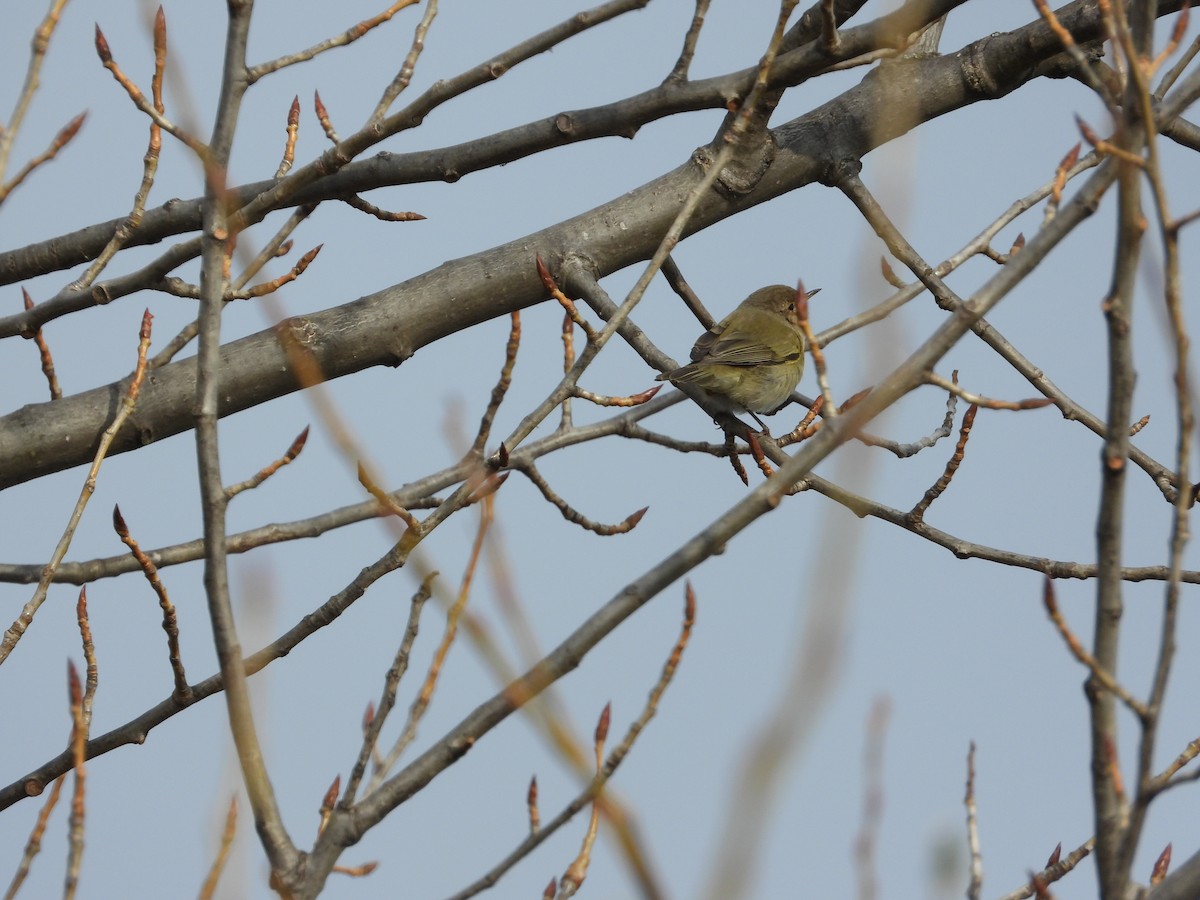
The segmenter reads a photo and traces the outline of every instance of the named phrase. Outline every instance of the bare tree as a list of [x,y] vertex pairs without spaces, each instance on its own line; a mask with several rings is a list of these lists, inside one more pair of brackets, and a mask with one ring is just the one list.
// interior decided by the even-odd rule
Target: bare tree
[[[0,415],[0,485],[18,499],[2,512],[6,530],[53,528],[58,544],[33,561],[0,563],[12,622],[0,643],[5,678],[74,584],[84,664],[71,672],[68,746],[24,748],[38,763],[10,759],[0,807],[44,805],[13,883],[25,879],[65,779],[74,772],[66,893],[88,884],[84,856],[91,761],[136,743],[220,693],[271,887],[283,896],[317,897],[332,873],[368,876],[375,867],[344,862],[351,849],[524,708],[547,746],[580,780],[579,794],[543,819],[537,780],[522,786],[529,829],[499,861],[477,852],[478,872],[454,872],[463,898],[488,888],[583,810],[591,812],[569,864],[534,856],[557,877],[544,896],[571,896],[585,880],[598,832],[612,831],[633,885],[647,897],[681,892],[650,861],[654,840],[607,785],[654,714],[705,615],[689,584],[681,629],[637,655],[661,670],[639,715],[603,710],[591,738],[577,738],[552,687],[651,601],[732,545],[759,541],[778,510],[827,498],[803,585],[807,603],[781,699],[731,775],[727,830],[700,884],[715,899],[748,893],[786,763],[812,734],[840,674],[856,571],[871,567],[858,519],[880,523],[907,548],[929,545],[1035,579],[1049,619],[1085,675],[1093,831],[1009,896],[1040,896],[1091,853],[1102,898],[1198,896],[1197,856],[1168,874],[1169,846],[1152,872],[1139,868],[1151,805],[1183,782],[1200,742],[1164,747],[1164,702],[1174,669],[1183,586],[1200,580],[1186,562],[1194,423],[1184,299],[1185,254],[1200,132],[1184,115],[1200,94],[1185,2],[1077,0],[1054,11],[1038,0],[1021,24],[938,49],[943,30],[976,5],[957,0],[910,0],[885,13],[856,0],[823,0],[805,11],[783,0],[753,53],[719,75],[692,73],[711,31],[709,2],[700,0],[669,37],[636,24],[648,0],[614,0],[548,25],[455,73],[422,74],[437,57],[438,2],[405,0],[310,47],[259,61],[260,44],[297,43],[277,12],[230,0],[220,68],[188,81],[189,44],[161,8],[150,27],[152,55],[95,29],[93,75],[149,127],[139,185],[127,214],[86,224],[54,174],[75,165],[90,179],[110,178],[129,159],[70,153],[96,121],[74,114],[41,151],[12,155],[62,18],[78,12],[55,0],[36,34],[26,76],[0,140],[0,203],[33,196],[73,228],[20,246],[10,215],[0,281],[24,293],[24,309],[0,317],[23,399],[34,382],[21,337],[36,343],[51,397]],[[671,315],[680,346],[721,317],[706,310],[688,239],[782,203],[801,187],[836,198],[890,255],[878,279],[891,293],[836,323],[819,300],[799,304],[815,395],[796,394],[772,422],[781,435],[749,427],[696,386],[659,392],[651,378],[678,365],[656,341],[646,293],[666,285],[683,301]],[[863,165],[868,154],[941,123],[968,130],[967,113],[1052,79],[1075,86],[1074,102],[1099,104],[1105,120],[1077,119],[1081,145],[1048,163],[1012,205],[986,210],[975,196],[988,171],[945,185],[944,207],[971,213],[975,235],[936,263]],[[284,793],[252,687],[271,663],[346,629],[344,613],[391,591],[380,580],[402,568],[419,584],[386,657],[354,656],[375,684],[356,754],[344,766],[321,800]],[[1000,541],[978,538],[985,500],[965,502],[958,526],[935,527],[930,512],[971,459],[976,422],[1026,420],[1049,406],[1061,412],[1046,443],[1083,440],[1070,465],[1095,477],[1093,508],[1071,510],[1070,522],[1095,532],[1093,563],[1025,551],[1019,525]],[[684,127],[706,110],[704,143],[644,183],[524,236],[436,265],[414,237],[427,217],[488,190],[475,173],[529,165],[537,176],[524,201],[546,221],[552,194],[579,210],[587,178],[552,176],[554,156],[569,145],[620,136],[641,147],[643,129]],[[1053,269],[1051,253],[1080,231],[1110,194],[1117,207],[1107,239],[1088,238],[1107,336],[1059,387],[1051,365],[1000,331],[994,313]],[[456,349],[439,364],[470,373],[482,415],[470,437],[448,430],[456,461],[391,478],[396,449],[358,431],[337,400],[359,390],[366,408],[418,444],[435,442],[422,406],[432,392],[411,381],[385,403],[369,378],[496,321],[507,329],[489,358]],[[609,33],[666,77],[613,100],[493,129],[468,115],[469,139],[422,148],[433,119],[487,90],[485,104],[516,110],[530,100],[530,85],[499,91],[523,65],[554,49],[555,78],[569,82],[592,33]],[[589,537],[580,557],[534,560],[569,599],[575,625],[547,652],[506,584],[494,507],[521,482]],[[86,590],[139,571],[160,606],[172,684],[158,702],[132,708],[97,691],[110,647],[93,637]],[[315,512],[285,513],[297,482],[266,499],[245,528],[239,498],[295,479],[310,428],[245,481],[228,481],[260,449],[231,434],[222,419],[247,410],[262,437],[270,402],[302,391],[327,454],[312,482],[356,474]],[[251,646],[230,576],[231,555],[265,556],[292,542],[340,584],[261,646]],[[360,78],[358,97],[381,92],[359,124],[322,96],[277,112],[278,168],[247,184],[232,174],[265,153],[252,102],[259,88],[300,95],[310,66],[354,59],[388,74],[379,86]],[[735,484],[740,495],[690,520],[687,541],[645,536],[644,508],[605,524],[572,498],[635,482],[653,507],[682,502],[648,472],[700,455],[698,494],[712,500]],[[313,223],[335,242],[346,211],[378,220],[411,276],[370,293],[367,259],[323,285],[310,313],[281,305],[319,277],[321,245],[300,252],[292,242]],[[78,553],[94,492],[105,484],[156,494],[180,541],[151,538],[128,508],[111,513],[122,554]],[[1155,655],[1143,690],[1117,665],[1128,589],[1138,581],[1160,592]],[[860,896],[874,895],[886,705],[878,706],[868,740],[868,799],[855,855]],[[425,718],[449,689],[448,653],[463,632],[499,686],[442,723]],[[1158,360],[1173,389],[1135,400],[1135,294],[1141,270],[1164,337]],[[1130,496],[1152,501],[1170,523],[1153,565],[1129,565]],[[865,458],[893,457],[910,507],[890,506],[854,474]],[[796,570],[760,554],[734,584],[750,601],[798,578]],[[967,794],[968,897],[983,896],[976,768],[972,749]],[[161,159],[198,171],[199,196],[150,205]],[[1083,579],[1094,603],[1090,646],[1060,607],[1061,579]],[[985,378],[946,371],[968,348],[1004,365],[992,383],[1034,398],[991,399]],[[1045,452],[1031,442],[985,490],[996,495],[1045,472]],[[611,396],[582,386],[618,353],[645,388]],[[693,400],[722,427],[717,440],[683,438],[667,409]],[[607,458],[639,445],[640,475],[560,464],[580,447]],[[561,350],[548,351],[525,332],[522,311],[561,311]],[[606,599],[570,584],[600,557],[625,585]],[[486,559],[504,633],[467,606]],[[517,362],[533,353],[546,373],[535,398],[511,391]],[[202,641],[179,598],[188,580],[206,602],[212,638]],[[167,473],[141,462],[161,440],[187,433],[196,455],[175,447]],[[368,192],[449,184],[409,210]],[[817,255],[824,222],[804,217],[787,245]],[[857,385],[837,342],[847,338],[878,365]],[[430,545],[462,555],[459,588],[435,573]],[[915,338],[890,329],[918,298],[932,297]],[[202,895],[213,895],[234,836],[234,807]],[[73,354],[69,390],[56,344],[71,331],[87,352]],[[950,589],[903,567],[891,576],[922,594]],[[121,342],[107,329],[133,305],[150,307]],[[58,687],[22,679],[20,689],[48,710]],[[310,698],[314,710],[365,705],[358,694]],[[92,733],[94,698],[110,703],[116,726]],[[477,514],[467,543],[444,527],[458,513]],[[264,306],[272,326],[254,332],[238,309]],[[320,826],[310,835],[286,810],[317,808]],[[358,537],[374,519],[387,529],[383,550]],[[548,540],[528,503],[515,526]],[[137,647],[137,660],[161,674],[161,648]],[[761,261],[729,258],[751,289]],[[1140,404],[1153,405],[1158,448],[1138,437],[1149,419]],[[1006,154],[1021,154],[1025,135],[995,134]],[[1107,382],[1100,407],[1071,386]],[[621,540],[649,557],[604,556]],[[1017,335],[1044,321],[1025,304]],[[942,412],[906,404],[937,391]],[[314,711],[312,741],[335,727]],[[396,702],[411,703],[402,726],[388,718]],[[431,597],[443,604],[445,623],[431,627]],[[484,229],[493,240],[512,234],[498,221]],[[290,267],[276,278],[263,272],[278,258]],[[328,146],[304,157],[319,129]],[[206,652],[216,671],[195,679]],[[418,626],[442,632],[427,648]]]

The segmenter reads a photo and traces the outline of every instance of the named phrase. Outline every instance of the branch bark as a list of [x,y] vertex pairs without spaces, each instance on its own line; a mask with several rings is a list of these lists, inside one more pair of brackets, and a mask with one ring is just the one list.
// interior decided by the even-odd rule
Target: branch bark
[[[220,361],[224,384],[221,417],[296,391],[301,385],[278,332],[308,349],[325,378],[333,379],[377,365],[398,366],[424,346],[466,328],[542,301],[546,294],[533,265],[536,254],[555,266],[568,255],[587,258],[600,277],[650,257],[679,208],[680,200],[702,176],[712,151],[703,147],[680,167],[591,211],[484,252],[449,262],[407,281],[316,314],[291,318],[277,326],[223,346]],[[688,225],[688,235],[814,181],[830,180],[843,161],[856,160],[918,125],[975,102],[1001,97],[1066,62],[1055,34],[1039,20],[1007,34],[989,36],[950,56],[891,61],[830,102],[767,133],[757,164],[751,163],[702,200]],[[5,460],[0,489],[86,462],[117,403],[124,383],[115,383],[49,403],[30,405],[0,419],[0,458]],[[124,452],[190,429],[196,374],[194,359],[163,366],[146,386],[133,424],[118,435],[112,453]],[[1095,36],[1101,26],[1095,10],[1082,1],[1067,7],[1059,18],[1083,41]],[[778,61],[784,71],[801,64],[807,46]]]

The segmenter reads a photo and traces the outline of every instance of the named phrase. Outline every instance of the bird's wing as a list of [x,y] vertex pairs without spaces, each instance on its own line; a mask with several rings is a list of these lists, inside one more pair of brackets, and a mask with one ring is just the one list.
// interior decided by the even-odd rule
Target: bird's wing
[[[698,339],[692,351],[691,357],[694,362],[699,362],[735,366],[752,366],[772,363],[793,362],[803,354],[803,346],[800,338],[788,329],[782,329],[767,313],[754,310],[743,310],[738,324],[707,332]],[[767,317],[762,328],[754,329],[758,316]],[[771,335],[775,340],[764,343],[762,334]],[[784,340],[781,347],[779,338]],[[721,328],[724,322],[716,327]]]
[[713,326],[707,331],[702,334],[696,341],[689,354],[691,362],[697,362],[705,358],[708,354],[710,349],[719,336],[724,323],[723,322]]

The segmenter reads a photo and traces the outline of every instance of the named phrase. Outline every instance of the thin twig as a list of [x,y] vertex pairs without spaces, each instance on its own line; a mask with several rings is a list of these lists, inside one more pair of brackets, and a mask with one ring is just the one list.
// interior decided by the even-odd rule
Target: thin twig
[[428,0],[424,14],[414,30],[412,44],[401,68],[380,99],[370,118],[371,122],[379,121],[384,117],[394,101],[408,86],[415,71],[416,64],[423,49],[427,33],[438,12],[438,0]]
[[521,338],[521,320],[519,311],[514,311],[510,317],[510,330],[505,349],[505,357],[496,383],[493,387],[488,404],[483,414],[474,440],[468,453],[472,458],[481,456],[490,436],[495,417],[510,387]]
[[1073,61],[1082,80],[1097,93],[1110,111],[1116,110],[1118,106],[1117,100],[1108,86],[1097,74],[1091,63],[1068,30],[1062,25],[1057,16],[1045,0],[1033,0],[1035,7],[1057,37]]
[[913,523],[921,523],[928,508],[948,487],[962,462],[969,437],[979,407],[973,403],[964,414],[958,442],[951,458],[947,463],[943,472],[935,484],[926,491],[922,498],[913,508],[908,515]]
[[177,700],[184,701],[188,699],[190,691],[181,657],[178,625],[175,609],[153,563],[140,548],[136,540],[131,535],[118,506],[114,505],[113,514],[113,527],[121,541],[130,549],[131,554],[142,569],[146,579],[156,594],[162,613],[162,627],[167,636],[169,661],[174,681],[174,696]]
[[237,816],[237,799],[236,794],[231,800],[226,815],[223,830],[217,853],[209,870],[199,893],[200,900],[210,900],[215,894],[218,882],[229,856],[236,832]]
[[687,282],[682,272],[672,256],[668,255],[663,262],[661,272],[677,295],[681,298],[696,317],[703,330],[708,330],[715,324],[716,320],[708,311],[699,297]]
[[1056,602],[1052,579],[1048,577],[1044,579],[1043,602],[1047,612],[1073,656],[1088,669],[1092,677],[1106,690],[1110,692],[1123,702],[1139,717],[1146,716],[1146,706],[1117,682],[1110,672],[1102,667],[1096,658],[1085,649],[1080,641],[1071,631],[1060,611]]
[[964,389],[957,383],[957,370],[954,379],[946,379],[936,373],[928,373],[927,382],[950,392],[963,399],[973,406],[996,410],[1018,411],[1044,408],[1053,404],[1052,400],[1044,397],[1013,401],[993,399],[969,392]]
[[[599,817],[602,789],[602,785],[597,790],[592,802],[592,809],[587,829],[579,852],[559,880],[559,889],[557,897],[563,900],[574,896],[585,880],[590,863],[592,850],[598,833]],[[604,761],[604,745],[607,738],[611,720],[611,703],[607,703],[602,711],[595,730],[594,741],[596,775],[597,781],[601,780]]]
[[697,43],[711,0],[695,0],[695,7],[692,18],[685,36],[683,46],[679,57],[663,83],[669,83],[686,81]]
[[230,3],[218,106],[210,146],[203,148],[205,167],[205,200],[202,216],[201,283],[203,287],[199,317],[194,398],[195,440],[205,544],[204,587],[215,650],[225,684],[225,698],[229,724],[257,833],[271,869],[271,881],[282,893],[294,890],[299,854],[286,829],[266,767],[263,751],[258,739],[228,581],[226,542],[228,497],[222,480],[218,431],[219,409],[222,399],[221,320],[236,229],[231,226],[227,190],[228,167],[243,97],[247,88],[245,57],[252,5]]
[[145,114],[162,129],[173,136],[190,149],[202,160],[209,160],[209,149],[203,142],[172,122],[149,101],[133,81],[129,78],[115,61],[108,43],[98,23],[95,28],[95,48],[103,66],[108,69],[118,83],[126,92],[137,108]]
[[536,775],[531,778],[526,794],[526,804],[529,822],[529,831],[530,835],[537,835],[540,830],[540,814],[538,806],[538,789]]
[[28,875],[34,860],[41,850],[42,839],[51,814],[59,801],[66,776],[65,774],[55,779],[53,786],[38,814],[25,846],[23,854],[8,888],[4,896],[4,900],[14,900]]
[[390,20],[395,14],[403,9],[420,2],[420,0],[399,0],[377,15],[360,22],[340,34],[322,41],[306,49],[248,68],[245,76],[251,84],[265,76],[288,66],[307,61],[328,50],[349,45],[380,25]]
[[975,784],[975,761],[976,747],[975,742],[971,740],[967,757],[967,774],[965,799],[967,836],[969,855],[969,880],[966,892],[967,900],[980,900],[983,880],[982,855],[978,830]]
[[0,205],[4,202],[8,195],[17,187],[36,169],[55,158],[61,149],[74,138],[82,126],[87,112],[79,114],[71,120],[59,131],[46,150],[29,160],[9,182],[0,184]]
[[363,742],[339,805],[346,810],[354,803],[359,785],[366,770],[368,759],[376,759],[376,772],[383,770],[384,762],[378,755],[378,737],[387,718],[394,705],[399,684],[407,670],[412,649],[418,633],[420,616],[428,599],[432,596],[432,583],[439,573],[435,571],[426,575],[417,591],[412,598],[406,627],[392,664],[387,673],[377,711],[373,713],[364,728]]
[[[1066,856],[1048,866],[1034,876],[1040,885],[1048,885],[1059,880],[1072,870],[1091,853],[1095,844],[1094,838],[1090,838]],[[1026,885],[1002,896],[997,900],[1023,900],[1036,895],[1036,889],[1030,880]]]
[[372,794],[386,778],[402,754],[416,737],[417,729],[431,702],[440,678],[447,655],[457,635],[459,621],[471,595],[471,589],[484,540],[493,520],[493,503],[491,497],[486,497],[480,507],[480,518],[468,563],[464,571],[458,594],[447,614],[446,623],[440,643],[435,652],[420,690],[410,707],[409,715],[402,732],[385,758],[382,766],[373,773],[366,789],[368,795]]
[[298,436],[292,442],[285,454],[260,470],[252,477],[244,481],[226,488],[226,496],[231,499],[243,491],[255,489],[284,466],[288,465],[296,459],[305,447],[309,434],[309,429],[307,425]]
[[545,499],[555,506],[566,520],[598,535],[607,536],[627,533],[637,526],[649,508],[643,507],[628,516],[619,523],[608,525],[593,520],[583,515],[568,504],[554,491],[532,462],[510,461],[510,467],[520,472],[527,477],[542,494]]
[[598,794],[599,789],[611,779],[641,733],[657,711],[658,705],[677,669],[689,641],[696,617],[696,598],[691,583],[685,583],[684,617],[680,634],[668,657],[657,682],[651,690],[641,714],[630,726],[622,740],[612,751],[596,778],[550,821],[533,827],[536,810],[536,779],[532,779],[526,804],[533,804],[530,812],[531,826],[529,835],[503,859],[477,880],[454,895],[450,900],[466,900],[495,885],[505,873],[568,822]]
[[876,870],[875,849],[884,808],[884,786],[883,765],[885,757],[884,742],[891,710],[891,701],[885,696],[880,696],[874,701],[869,715],[863,765],[863,800],[862,819],[855,847],[855,858],[859,900],[873,900],[879,895],[878,874]]
[[94,699],[98,686],[98,667],[88,613],[86,585],[80,591],[76,606],[76,619],[80,634],[85,663],[85,682],[81,708],[84,724],[91,727]]
[[[254,299],[268,295],[301,276],[325,245],[321,244],[314,247],[304,254],[287,273],[249,288],[236,290],[230,285],[221,298],[223,302]],[[201,287],[173,277],[164,277],[157,286],[161,290],[174,296],[197,300],[201,298]],[[194,329],[189,326],[181,335],[185,334],[190,338]]]
[[[85,272],[69,286],[72,291],[81,292],[93,284],[119,250],[123,248],[142,224],[147,200],[155,180],[161,153],[161,127],[152,120],[150,124],[147,150],[143,157],[143,173],[130,212],[114,231],[110,239]],[[163,82],[167,56],[167,37],[165,13],[160,5],[155,15],[153,34],[155,67],[152,79],[152,106],[160,115],[165,112],[163,100]]]
[[[62,390],[57,378],[52,355],[41,328],[37,328],[33,335],[33,339],[38,349],[42,371],[47,380],[50,394],[52,400],[60,399],[62,395]],[[23,303],[26,310],[32,310],[35,305],[27,290],[22,286]]]
[[288,239],[295,230],[316,208],[316,203],[299,205],[291,214],[288,219],[259,251],[239,276],[231,281],[231,290],[235,292],[240,291],[271,260],[285,255],[291,250],[292,242]]
[[63,900],[73,900],[77,889],[84,847],[84,830],[86,811],[85,797],[86,793],[86,748],[88,733],[88,725],[83,718],[82,689],[78,674],[73,662],[68,661],[69,706],[72,719],[70,748],[73,760],[74,786],[68,832],[68,851]]
[[33,597],[26,603],[18,617],[0,639],[0,665],[5,661],[29,626],[45,599],[56,569],[65,556],[89,500],[94,492],[100,466],[118,432],[135,407],[146,370],[146,356],[150,341],[152,316],[147,309],[142,317],[137,354],[137,364],[121,403],[110,425],[103,433],[84,484],[63,534],[42,573]]
[[407,211],[389,211],[372,204],[355,194],[339,197],[342,201],[353,208],[386,222],[399,222],[424,221],[427,217],[417,212]]
[[275,178],[282,178],[290,171],[294,162],[295,149],[299,128],[300,105],[298,95],[295,95],[288,113],[286,129],[286,141],[283,156],[275,174]]
[[51,38],[60,20],[62,11],[68,0],[50,0],[49,9],[36,31],[32,40],[30,58],[25,77],[14,111],[0,131],[0,182],[4,178],[12,146],[23,124],[26,113],[40,85],[40,73]]

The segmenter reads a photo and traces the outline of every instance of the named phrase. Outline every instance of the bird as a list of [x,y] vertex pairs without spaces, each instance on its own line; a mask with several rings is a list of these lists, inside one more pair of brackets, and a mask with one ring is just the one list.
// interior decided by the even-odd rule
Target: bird
[[697,339],[690,353],[690,363],[657,376],[656,381],[669,381],[675,385],[692,384],[712,395],[714,408],[722,412],[751,414],[765,432],[766,428],[756,413],[770,414],[782,407],[798,384],[804,368],[805,341],[799,322],[797,303],[802,296],[806,299],[816,294],[821,288],[805,291],[784,285],[771,285],[754,291],[723,319],[711,327]]

